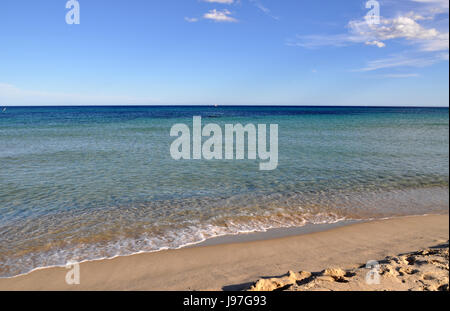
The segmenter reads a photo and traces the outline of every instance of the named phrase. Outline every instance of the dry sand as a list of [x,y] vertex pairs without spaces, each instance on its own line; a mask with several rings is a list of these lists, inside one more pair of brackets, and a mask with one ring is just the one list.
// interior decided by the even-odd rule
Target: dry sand
[[286,275],[276,278],[262,278],[250,287],[249,291],[275,291],[279,290],[292,291],[372,291],[376,290],[391,291],[399,290],[410,291],[449,291],[449,246],[448,242],[428,249],[394,256],[389,256],[379,261],[363,265],[357,268],[345,270],[338,268],[329,268],[319,272],[301,271],[297,272],[289,271]]
[[[105,260],[86,262],[80,265],[80,285],[67,285],[64,280],[68,271],[64,268],[50,268],[37,270],[29,274],[7,279],[0,279],[0,290],[245,290],[254,285],[256,280],[274,278],[256,283],[256,289],[323,290],[395,290],[416,289],[420,290],[445,289],[445,283],[448,289],[448,251],[445,247],[449,239],[449,215],[428,215],[381,220],[354,224],[325,231],[289,237],[258,241],[187,248],[121,257]],[[367,285],[364,278],[368,270],[361,267],[370,260],[380,260],[381,284]],[[277,277],[290,270],[304,272],[291,274],[288,282],[284,277]],[[271,286],[275,283],[289,282],[289,284]],[[438,246],[427,252],[419,251]],[[306,271],[320,271],[315,274]]]

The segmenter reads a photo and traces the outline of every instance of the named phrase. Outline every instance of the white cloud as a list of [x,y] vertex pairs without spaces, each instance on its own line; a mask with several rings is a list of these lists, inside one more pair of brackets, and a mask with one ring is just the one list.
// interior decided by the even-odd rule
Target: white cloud
[[423,19],[423,17],[419,15],[412,15],[408,16],[400,16],[390,19],[381,19],[381,23],[378,25],[371,25],[363,21],[350,21],[349,26],[350,30],[353,35],[368,39],[368,41],[381,42],[396,39],[404,39],[419,45],[422,50],[431,51],[448,50],[449,34],[440,32],[434,28],[426,28],[419,24],[418,21]]
[[422,26],[414,19],[410,17],[401,16],[393,19],[383,19],[379,25],[370,25],[363,20],[357,21],[350,21],[348,25],[349,33],[345,34],[329,35],[319,35],[297,36],[295,40],[289,40],[287,44],[293,46],[298,46],[308,48],[315,48],[325,46],[333,46],[342,47],[357,43],[376,46],[380,48],[386,46],[385,41],[397,39],[403,39],[408,41],[412,44],[418,45],[420,50],[427,51],[440,51],[449,49],[449,33],[442,33],[434,28],[426,28]]
[[386,46],[383,42],[378,41],[374,40],[375,41],[366,41],[365,44],[368,45],[374,45],[380,48],[382,48]]
[[218,11],[220,10],[213,9],[203,15],[203,18],[212,20],[216,22],[237,22],[237,19],[236,19],[229,15],[233,14],[228,10],[224,10]]
[[[221,10],[213,9],[203,15],[202,18],[205,19],[213,20],[217,22],[237,22],[237,19],[231,16],[232,14],[228,9]],[[249,0],[253,5],[266,15],[278,21],[279,17],[273,15],[271,10],[265,6],[258,0]],[[201,0],[199,1],[211,3],[225,4],[230,5],[235,3],[240,4],[240,0]],[[199,18],[191,18],[185,17],[186,22],[195,22],[199,21]]]
[[380,25],[372,25],[365,22],[353,21],[349,23],[351,30],[357,34],[364,36],[375,37],[381,40],[389,40],[398,38],[415,39],[419,39],[426,40],[435,38],[439,33],[435,28],[427,29],[418,24],[417,21],[410,17],[402,16],[391,19],[382,19]]

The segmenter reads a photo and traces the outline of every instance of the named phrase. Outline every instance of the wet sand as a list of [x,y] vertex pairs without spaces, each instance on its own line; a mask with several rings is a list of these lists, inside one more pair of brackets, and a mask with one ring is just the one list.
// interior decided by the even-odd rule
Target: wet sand
[[[313,271],[322,271],[323,281],[328,277],[323,273],[325,269],[337,269],[358,275],[355,271],[370,260],[382,260],[389,256],[416,252],[447,243],[449,239],[449,215],[428,215],[379,220],[342,226],[323,231],[278,238],[193,247],[120,257],[95,261],[85,262],[80,265],[80,285],[67,285],[65,279],[69,270],[63,267],[47,268],[34,271],[26,275],[0,280],[0,290],[247,290],[259,279],[281,276],[288,271]],[[407,289],[401,281],[397,283],[391,282],[368,288],[363,284],[349,287],[350,290],[375,289],[403,290]],[[448,258],[445,254],[437,259],[447,265],[448,278]],[[299,290],[334,289],[322,287],[297,289]],[[391,262],[394,275],[398,266]],[[400,264],[407,264],[399,255]],[[416,266],[403,268],[419,269],[420,265]],[[404,278],[408,279],[408,274],[404,273]],[[386,271],[386,275],[392,272]]]

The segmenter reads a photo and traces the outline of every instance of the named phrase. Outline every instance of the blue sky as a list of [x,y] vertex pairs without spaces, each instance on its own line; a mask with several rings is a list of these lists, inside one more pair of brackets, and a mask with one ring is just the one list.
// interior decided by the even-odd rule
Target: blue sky
[[125,0],[80,0],[80,25],[66,25],[66,0],[31,1],[1,0],[0,6],[0,105],[33,105],[180,104],[313,105],[447,106],[449,97],[449,47],[449,0],[379,0],[381,16],[380,25],[368,25],[364,18],[368,11],[365,0]]

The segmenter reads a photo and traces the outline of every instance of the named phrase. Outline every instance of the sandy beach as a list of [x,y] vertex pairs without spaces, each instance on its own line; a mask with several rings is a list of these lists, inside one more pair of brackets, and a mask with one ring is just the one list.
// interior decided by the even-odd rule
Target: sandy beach
[[[314,273],[321,281],[332,278],[338,281],[343,270],[343,277],[358,275],[360,281],[347,288],[353,290],[377,290],[381,289],[398,290],[411,289],[406,287],[405,282],[383,282],[388,275],[406,277],[407,273],[398,272],[390,271],[385,265],[380,285],[372,287],[362,284],[361,267],[371,260],[383,261],[387,256],[395,256],[399,260],[407,261],[403,269],[407,268],[408,258],[401,254],[413,253],[422,256],[429,255],[438,256],[442,266],[436,268],[442,270],[447,277],[440,277],[441,282],[448,282],[448,250],[445,258],[445,246],[449,238],[449,215],[427,215],[406,217],[358,223],[319,232],[265,240],[193,247],[127,256],[104,260],[85,262],[80,265],[80,285],[66,285],[65,278],[68,270],[63,267],[40,269],[25,275],[0,280],[0,290],[248,290],[260,279],[281,278],[289,271],[295,271],[294,280],[310,279],[311,275],[298,274],[306,271]],[[308,288],[297,288],[297,290],[320,289],[340,289],[320,286],[316,282]],[[420,251],[438,246],[439,254]],[[414,265],[415,270],[427,265]],[[428,279],[434,278],[430,271]],[[391,263],[392,270],[397,267]],[[421,274],[416,270],[416,277]],[[411,260],[415,263],[419,260]]]

